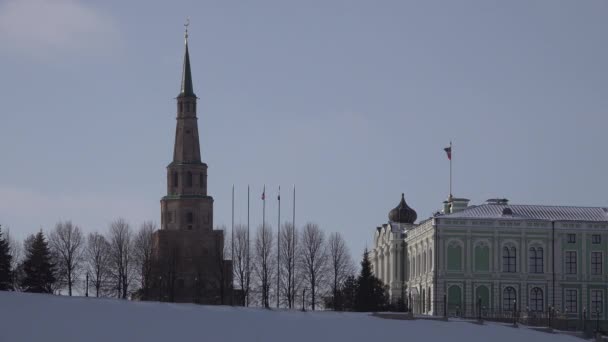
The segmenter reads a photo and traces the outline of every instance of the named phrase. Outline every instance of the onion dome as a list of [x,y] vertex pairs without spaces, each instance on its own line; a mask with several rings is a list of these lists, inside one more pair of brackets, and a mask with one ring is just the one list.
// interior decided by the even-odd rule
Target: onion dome
[[402,197],[400,202],[398,206],[389,212],[388,217],[390,222],[401,223],[413,224],[417,219],[417,215],[416,211],[409,207],[405,201],[403,192]]

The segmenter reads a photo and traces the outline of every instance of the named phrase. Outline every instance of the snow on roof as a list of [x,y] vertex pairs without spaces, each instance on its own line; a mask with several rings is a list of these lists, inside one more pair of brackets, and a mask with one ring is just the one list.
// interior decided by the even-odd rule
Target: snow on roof
[[[555,206],[539,205],[522,205],[500,204],[483,204],[481,205],[468,207],[462,211],[440,216],[443,218],[475,218],[528,219],[561,221],[587,221],[608,222],[608,208],[598,207]],[[507,208],[511,209],[512,214],[506,214],[502,212]]]

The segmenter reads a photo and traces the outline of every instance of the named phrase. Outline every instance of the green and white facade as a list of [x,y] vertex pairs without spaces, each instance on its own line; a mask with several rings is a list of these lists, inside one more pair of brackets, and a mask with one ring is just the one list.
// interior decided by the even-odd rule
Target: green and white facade
[[448,314],[474,315],[481,299],[481,311],[508,312],[514,309],[531,312],[546,312],[552,309],[571,318],[585,317],[606,319],[608,307],[608,208],[530,205],[514,205],[503,199],[491,200],[476,206],[468,206],[468,200],[453,198],[445,202],[443,211],[417,224],[390,222],[376,229],[373,249],[370,254],[375,274],[388,285],[392,302],[403,296],[416,313],[443,315],[445,294]]

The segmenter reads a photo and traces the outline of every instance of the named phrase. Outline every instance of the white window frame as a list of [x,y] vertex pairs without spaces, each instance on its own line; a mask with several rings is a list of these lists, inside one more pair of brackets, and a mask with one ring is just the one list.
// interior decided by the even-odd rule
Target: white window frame
[[[574,288],[565,288],[564,291],[564,305],[565,311],[569,314],[577,314],[578,312],[578,289]],[[574,302],[574,311],[569,308],[569,302],[568,297],[569,291],[574,291],[575,296],[574,297],[575,301]]]
[[600,289],[591,289],[590,292],[590,313],[593,317],[594,316],[598,313],[595,311],[594,300],[594,294],[599,294],[599,310],[600,317],[603,313],[604,299],[604,291]]
[[[601,251],[591,251],[590,260],[590,271],[591,275],[597,276],[599,275],[603,275],[603,252]],[[599,262],[599,273],[594,273],[594,269],[593,256],[594,253],[598,253],[600,255]]]
[[[567,275],[574,275],[578,274],[578,255],[577,251],[573,250],[567,250],[565,251],[564,252],[564,269],[565,267],[564,273]],[[568,261],[569,252],[570,253],[574,253],[574,273],[570,272],[569,265],[572,263]]]

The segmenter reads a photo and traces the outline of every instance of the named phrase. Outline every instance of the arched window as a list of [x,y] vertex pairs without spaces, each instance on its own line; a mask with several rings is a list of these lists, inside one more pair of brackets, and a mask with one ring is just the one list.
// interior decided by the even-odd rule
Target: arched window
[[516,272],[516,248],[512,246],[513,247],[509,247],[505,246],[503,249],[503,272],[513,273]]
[[529,272],[532,273],[543,273],[544,264],[543,255],[543,248],[541,247],[530,247],[529,252]]
[[488,245],[480,244],[475,247],[475,270],[477,271],[488,272],[489,270],[489,261],[490,257],[489,253],[489,249]]
[[427,253],[423,252],[422,257],[422,272],[420,273],[426,273],[427,269],[427,263],[426,254]]
[[506,311],[513,311],[515,307],[516,303],[516,292],[514,288],[512,287],[506,287],[503,291],[503,310]]
[[447,256],[448,270],[453,271],[462,271],[462,246],[458,243],[451,243],[448,247]]
[[193,176],[191,172],[189,171],[188,170],[186,177],[186,186],[188,187],[192,187],[193,180]]
[[448,312],[454,314],[459,315],[462,310],[462,294],[461,289],[458,285],[453,285],[448,288],[448,294],[447,298],[448,306]]
[[200,177],[199,182],[199,184],[201,188],[204,188],[205,177],[203,173],[201,173],[199,179]]
[[[483,312],[484,311],[491,307],[490,306],[490,292],[488,287],[484,285],[483,285],[476,287],[476,292],[477,300],[481,300],[481,308],[476,307],[476,313],[480,308]],[[476,304],[478,303],[477,301]]]
[[186,217],[186,222],[190,224],[193,223],[193,213],[191,212],[187,212]]
[[531,291],[530,296],[530,301],[529,305],[531,311],[535,311],[540,312],[544,311],[543,294],[543,293],[542,289],[538,287],[534,287]]
[[433,269],[432,252],[433,254],[432,250],[429,250],[429,258],[428,256],[429,262],[429,272]]
[[178,174],[177,172],[173,172],[172,177],[172,179],[173,187],[177,187],[178,185]]

